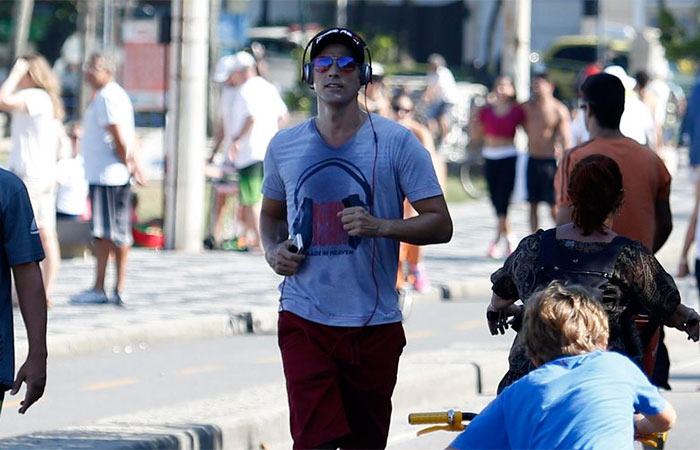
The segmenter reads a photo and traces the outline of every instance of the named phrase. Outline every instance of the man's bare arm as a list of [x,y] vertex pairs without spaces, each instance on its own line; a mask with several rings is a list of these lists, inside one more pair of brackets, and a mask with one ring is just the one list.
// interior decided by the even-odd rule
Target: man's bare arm
[[29,348],[28,355],[25,362],[19,369],[11,394],[15,395],[19,390],[23,381],[27,386],[27,390],[19,410],[22,414],[43,395],[46,382],[46,363],[47,357],[46,334],[47,315],[46,300],[41,273],[38,262],[31,262],[12,267],[15,279],[20,309],[27,333]]
[[655,253],[659,251],[663,246],[673,230],[673,217],[671,214],[671,205],[669,199],[671,195],[671,182],[669,181],[667,185],[662,188],[661,193],[654,204],[654,217],[655,221],[654,242],[651,251]]
[[419,215],[406,219],[385,219],[374,217],[364,207],[356,207],[346,208],[338,214],[347,233],[352,236],[385,237],[416,245],[421,245],[448,242],[452,238],[453,227],[450,215],[443,196],[439,195],[410,203]]
[[289,251],[289,235],[288,231],[286,202],[263,197],[260,215],[260,232],[266,260],[272,269],[278,274],[288,276],[296,273],[301,263],[304,259],[304,255],[296,254]]
[[117,124],[108,124],[107,129],[113,137],[115,148],[115,153],[118,159],[124,164],[128,164],[128,146],[127,144],[120,126]]
[[560,137],[564,150],[572,148],[573,142],[571,131],[571,117],[568,110],[565,105],[561,104],[559,108],[560,119],[558,127],[558,134]]

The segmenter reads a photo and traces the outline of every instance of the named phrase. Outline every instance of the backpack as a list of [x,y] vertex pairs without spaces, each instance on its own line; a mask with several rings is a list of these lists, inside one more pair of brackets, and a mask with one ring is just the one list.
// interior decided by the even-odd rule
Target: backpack
[[605,288],[612,278],[618,258],[623,249],[633,241],[623,236],[617,236],[600,251],[592,252],[581,252],[573,248],[566,249],[556,238],[556,228],[542,232],[540,249],[535,262],[535,272],[536,276],[535,285],[537,289],[543,288],[554,280],[562,281],[565,285],[576,284],[589,288],[596,298],[605,306],[606,310],[619,304],[619,294],[607,292]]
[[[618,235],[602,250],[594,252],[585,252],[564,248],[556,238],[556,228],[542,232],[540,248],[535,261],[535,280],[533,288],[533,292],[546,287],[552,280],[557,280],[567,285],[581,285],[589,289],[594,296],[604,307],[607,312],[614,311],[619,308],[621,297],[619,289],[608,284],[612,278],[617,260],[623,248],[633,241],[628,238]],[[518,333],[521,329],[524,309],[509,324]],[[522,299],[523,303],[527,303],[527,299]]]
[[[618,288],[609,284],[612,278],[619,255],[626,246],[633,242],[631,239],[618,235],[606,246],[602,250],[588,253],[565,248],[556,240],[556,229],[550,229],[542,232],[540,249],[536,261],[536,276],[535,285],[537,289],[545,288],[552,280],[558,280],[566,284],[576,284],[587,287],[608,313],[620,311],[621,292]],[[642,368],[648,376],[652,375],[659,339],[659,325],[656,321],[650,320],[646,311],[633,311],[633,317],[643,345],[643,353]]]

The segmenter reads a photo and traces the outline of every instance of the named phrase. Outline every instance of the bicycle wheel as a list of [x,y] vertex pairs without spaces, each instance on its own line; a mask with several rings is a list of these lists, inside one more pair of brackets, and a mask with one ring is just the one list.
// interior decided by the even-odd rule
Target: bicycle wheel
[[460,167],[460,182],[466,194],[473,199],[479,198],[483,195],[485,183],[483,168],[483,162],[471,160],[466,160]]

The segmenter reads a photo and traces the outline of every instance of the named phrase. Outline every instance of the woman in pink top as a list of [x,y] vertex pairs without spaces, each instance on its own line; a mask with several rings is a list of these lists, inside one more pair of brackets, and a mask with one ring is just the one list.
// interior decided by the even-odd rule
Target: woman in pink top
[[507,255],[512,252],[513,246],[509,238],[510,229],[507,219],[507,212],[515,181],[517,151],[514,145],[514,136],[517,127],[523,125],[525,118],[524,112],[515,99],[515,90],[512,80],[509,76],[503,75],[494,80],[493,90],[489,96],[492,100],[485,106],[478,111],[471,127],[471,138],[477,140],[484,139],[484,145],[482,153],[485,159],[485,173],[491,200],[497,216],[498,222],[497,235],[488,250],[488,255],[494,258],[498,256],[498,246],[501,240],[505,241]]

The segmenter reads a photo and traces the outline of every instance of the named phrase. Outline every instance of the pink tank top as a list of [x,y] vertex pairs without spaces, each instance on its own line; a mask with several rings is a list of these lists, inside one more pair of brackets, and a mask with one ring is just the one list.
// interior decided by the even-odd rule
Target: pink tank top
[[517,126],[523,124],[525,119],[524,110],[518,105],[514,105],[507,114],[503,116],[499,116],[495,114],[490,106],[484,107],[480,112],[479,119],[486,135],[495,137],[512,138],[514,137]]

